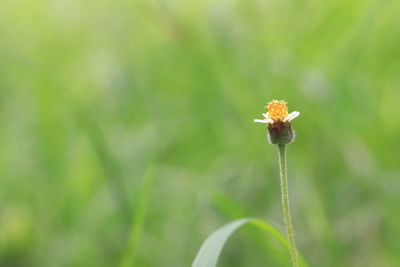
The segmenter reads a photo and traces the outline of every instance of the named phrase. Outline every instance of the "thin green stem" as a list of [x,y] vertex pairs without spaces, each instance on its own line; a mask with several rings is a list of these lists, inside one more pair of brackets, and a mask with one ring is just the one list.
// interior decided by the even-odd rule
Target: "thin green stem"
[[286,229],[287,236],[290,250],[292,263],[294,267],[299,267],[299,263],[296,246],[294,236],[293,225],[292,227],[291,219],[289,203],[288,188],[287,176],[286,155],[286,149],[284,144],[278,145],[279,155],[280,174],[281,188],[282,205],[284,218]]

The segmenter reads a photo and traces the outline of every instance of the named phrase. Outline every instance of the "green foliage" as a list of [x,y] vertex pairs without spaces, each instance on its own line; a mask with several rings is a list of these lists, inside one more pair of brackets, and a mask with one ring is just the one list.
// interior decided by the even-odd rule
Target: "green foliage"
[[[0,3],[0,257],[0,266],[44,267],[49,266],[116,266],[126,259],[141,267],[189,267],[204,237],[225,222],[244,217],[262,217],[282,231],[283,225],[280,203],[276,148],[267,143],[265,126],[251,122],[260,115],[266,102],[274,98],[288,101],[289,109],[302,112],[292,125],[296,133],[296,142],[288,146],[289,189],[298,248],[311,266],[400,266],[400,234],[399,137],[400,31],[397,1],[348,0],[302,1],[244,1],[222,0],[215,1],[37,0],[5,0]],[[229,243],[219,263],[221,267],[257,266],[273,265],[276,260],[258,234],[250,234],[249,241]],[[146,183],[149,167],[154,169],[154,180]],[[126,251],[130,246],[135,250],[133,256]]]

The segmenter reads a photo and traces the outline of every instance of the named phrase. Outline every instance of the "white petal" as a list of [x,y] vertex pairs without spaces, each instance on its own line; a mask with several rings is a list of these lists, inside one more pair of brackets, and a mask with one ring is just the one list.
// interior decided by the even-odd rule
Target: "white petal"
[[272,123],[275,122],[271,119],[267,119],[259,120],[261,119],[256,119],[252,121],[262,123],[268,123],[266,124],[270,123]]
[[288,115],[288,116],[283,119],[283,123],[284,122],[288,121],[289,122],[300,115],[300,112],[296,111],[293,112]]
[[266,113],[262,113],[263,116],[267,119],[268,119],[269,113],[268,112]]
[[253,122],[264,123],[268,123],[266,119],[262,120],[258,119],[254,119]]

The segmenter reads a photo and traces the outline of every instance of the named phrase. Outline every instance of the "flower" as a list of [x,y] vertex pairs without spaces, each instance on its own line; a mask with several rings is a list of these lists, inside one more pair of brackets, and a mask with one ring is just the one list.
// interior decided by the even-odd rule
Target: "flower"
[[273,144],[287,144],[293,141],[295,136],[290,123],[292,120],[300,115],[299,111],[295,111],[289,114],[287,108],[287,103],[282,100],[273,100],[268,103],[266,107],[268,111],[267,113],[263,113],[264,119],[255,119],[254,122],[262,123],[266,123],[268,125],[269,137],[269,141]]
[[291,112],[293,113],[288,114],[287,107],[287,102],[286,102],[282,100],[273,100],[268,103],[267,104],[266,108],[268,109],[268,113],[262,113],[265,119],[255,119],[254,122],[265,123],[269,124],[272,123],[277,122],[275,121],[289,122],[300,115],[301,114],[297,111]]

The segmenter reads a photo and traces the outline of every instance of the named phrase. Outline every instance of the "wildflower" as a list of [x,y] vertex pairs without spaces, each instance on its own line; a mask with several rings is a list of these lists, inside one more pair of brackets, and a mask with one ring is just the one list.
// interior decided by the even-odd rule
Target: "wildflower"
[[265,123],[268,125],[269,136],[269,140],[271,144],[288,144],[294,140],[295,135],[292,129],[291,125],[291,121],[295,118],[301,114],[297,110],[289,114],[287,109],[286,102],[282,100],[281,101],[273,100],[268,103],[266,107],[268,111],[267,113],[263,113],[264,119],[255,119],[254,122]]

